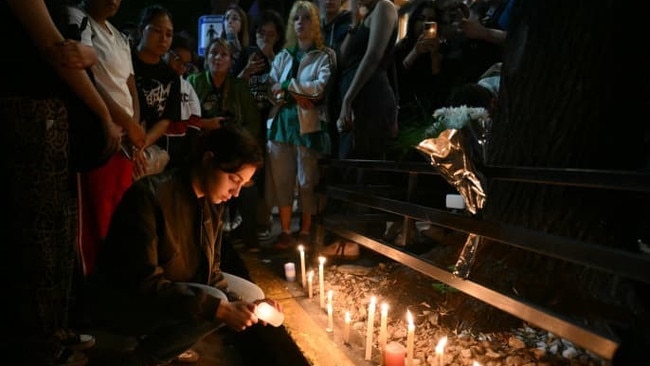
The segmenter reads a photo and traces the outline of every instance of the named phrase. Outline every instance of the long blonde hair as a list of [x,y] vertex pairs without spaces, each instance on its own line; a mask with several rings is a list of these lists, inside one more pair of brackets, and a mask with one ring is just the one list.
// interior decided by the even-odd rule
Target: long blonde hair
[[311,22],[314,41],[314,47],[321,50],[324,46],[324,41],[321,29],[319,10],[311,1],[295,1],[290,12],[286,29],[286,35],[285,48],[289,48],[295,46],[298,41],[293,23],[297,13],[300,11],[305,11],[309,14]]

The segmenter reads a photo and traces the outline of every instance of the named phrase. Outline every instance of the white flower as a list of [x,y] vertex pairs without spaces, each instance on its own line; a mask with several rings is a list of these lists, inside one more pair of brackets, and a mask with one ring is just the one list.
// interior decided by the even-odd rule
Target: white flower
[[486,109],[482,108],[468,107],[463,105],[458,107],[450,107],[440,108],[434,111],[433,116],[434,121],[433,125],[426,130],[425,134],[427,138],[436,137],[443,131],[447,129],[460,129],[467,125],[471,120],[478,121],[485,119],[489,119],[489,114]]

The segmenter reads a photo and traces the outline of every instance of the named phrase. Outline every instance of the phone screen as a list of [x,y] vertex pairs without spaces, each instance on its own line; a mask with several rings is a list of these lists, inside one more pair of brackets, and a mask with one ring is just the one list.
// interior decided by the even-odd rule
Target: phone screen
[[425,22],[424,25],[423,31],[426,38],[435,38],[437,33],[437,23],[435,22]]

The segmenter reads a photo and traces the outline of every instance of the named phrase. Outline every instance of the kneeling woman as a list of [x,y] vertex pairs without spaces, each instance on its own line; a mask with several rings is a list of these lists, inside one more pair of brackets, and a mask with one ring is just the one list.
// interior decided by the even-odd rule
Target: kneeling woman
[[92,326],[138,337],[142,340],[132,356],[139,362],[162,362],[173,360],[206,335],[223,325],[240,332],[258,322],[254,312],[257,304],[266,301],[281,310],[276,302],[267,299],[260,288],[247,280],[221,272],[222,215],[225,201],[238,196],[242,187],[248,184],[263,160],[263,152],[254,136],[239,126],[233,125],[207,132],[202,136],[198,147],[188,166],[145,177],[135,182],[124,195],[114,214],[103,249],[99,254],[96,272],[89,281],[87,305]]

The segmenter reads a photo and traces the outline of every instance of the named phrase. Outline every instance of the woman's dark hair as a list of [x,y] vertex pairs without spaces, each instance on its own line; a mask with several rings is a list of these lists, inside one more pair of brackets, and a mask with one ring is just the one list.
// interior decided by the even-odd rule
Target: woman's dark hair
[[185,49],[189,51],[193,54],[196,46],[196,42],[192,37],[187,31],[181,31],[179,32],[175,32],[173,36],[171,45],[169,49],[179,49],[177,48]]
[[154,4],[146,7],[142,10],[139,17],[138,28],[142,31],[146,26],[152,22],[152,20],[162,15],[166,15],[173,23],[173,18],[171,12],[166,8],[158,4]]
[[435,11],[436,9],[434,0],[422,0],[416,3],[416,4],[411,10],[407,24],[406,35],[405,37],[411,42],[415,42],[418,38],[420,34],[415,34],[415,23],[420,20],[422,14],[425,8],[430,8]]
[[276,43],[273,46],[274,52],[278,53],[282,48],[285,36],[285,23],[281,15],[275,10],[267,9],[261,13],[259,18],[256,22],[254,30],[255,34],[257,33],[258,29],[264,25],[269,23],[273,23],[276,29],[278,36]]
[[[231,11],[236,12],[241,19],[241,25],[239,33],[237,35],[239,41],[242,47],[248,47],[250,40],[248,18],[246,13],[238,4],[230,4],[224,14],[226,14]],[[226,36],[225,30],[222,34],[222,37],[225,38]],[[228,21],[224,18],[224,22]],[[225,28],[225,22],[224,25]]]
[[228,124],[218,129],[207,131],[202,135],[198,145],[197,154],[195,162],[199,164],[205,152],[211,152],[214,156],[213,162],[215,167],[227,173],[233,173],[238,171],[245,165],[252,165],[258,168],[263,165],[263,152],[257,139],[247,130],[242,126],[235,124]]

